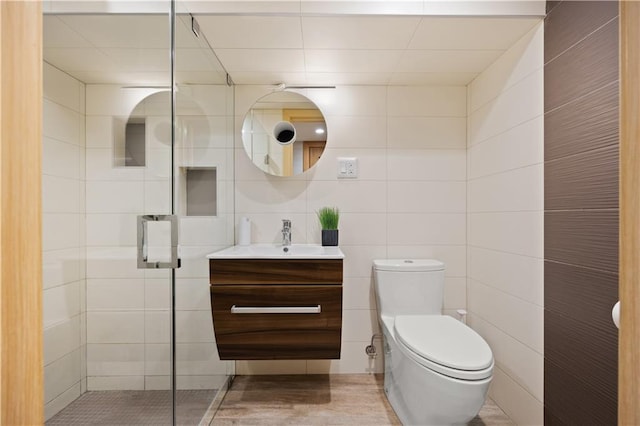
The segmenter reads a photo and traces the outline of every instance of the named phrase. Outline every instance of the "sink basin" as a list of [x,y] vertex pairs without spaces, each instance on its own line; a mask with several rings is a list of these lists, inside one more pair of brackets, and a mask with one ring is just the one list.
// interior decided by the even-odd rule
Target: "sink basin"
[[237,245],[206,255],[210,259],[310,259],[343,259],[344,255],[338,246],[324,246],[312,244],[294,244],[289,246],[285,246],[273,244],[253,244],[244,246]]

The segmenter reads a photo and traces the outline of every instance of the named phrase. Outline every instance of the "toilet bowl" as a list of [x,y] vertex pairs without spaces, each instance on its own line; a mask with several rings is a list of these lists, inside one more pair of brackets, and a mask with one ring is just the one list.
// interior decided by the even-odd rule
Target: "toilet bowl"
[[494,362],[491,350],[481,336],[461,322],[441,314],[444,283],[444,263],[433,260],[376,260],[374,264],[375,287],[384,341],[385,366],[384,389],[390,403],[402,423],[406,425],[446,425],[465,424],[475,416],[483,406],[492,376]]

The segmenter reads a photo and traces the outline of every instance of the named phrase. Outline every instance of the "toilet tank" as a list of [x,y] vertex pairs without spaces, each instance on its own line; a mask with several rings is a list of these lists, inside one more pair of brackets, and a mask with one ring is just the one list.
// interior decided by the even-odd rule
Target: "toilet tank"
[[444,279],[444,262],[432,259],[387,259],[385,260],[374,260],[374,277],[376,296],[378,305],[379,315],[389,316],[427,314],[441,314],[443,305]]

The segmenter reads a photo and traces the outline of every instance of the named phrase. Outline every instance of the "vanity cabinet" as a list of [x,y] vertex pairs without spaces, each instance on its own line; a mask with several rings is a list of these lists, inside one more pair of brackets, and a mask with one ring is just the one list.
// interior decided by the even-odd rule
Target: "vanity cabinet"
[[343,260],[339,259],[210,259],[211,302],[215,336],[220,359],[225,360],[304,359],[339,359],[341,346]]

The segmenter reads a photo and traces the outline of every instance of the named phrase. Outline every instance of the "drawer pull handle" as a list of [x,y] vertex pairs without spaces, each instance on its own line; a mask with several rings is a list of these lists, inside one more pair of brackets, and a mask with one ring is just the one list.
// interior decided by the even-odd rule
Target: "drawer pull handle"
[[231,308],[231,313],[236,314],[316,314],[321,313],[321,305],[314,306],[308,307],[239,307],[234,304]]

